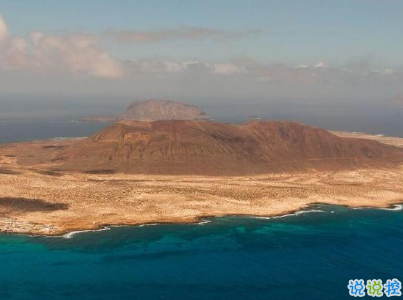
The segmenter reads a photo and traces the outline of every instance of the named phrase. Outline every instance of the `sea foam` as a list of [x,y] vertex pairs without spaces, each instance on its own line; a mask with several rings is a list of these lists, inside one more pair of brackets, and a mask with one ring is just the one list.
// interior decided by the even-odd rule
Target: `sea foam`
[[326,211],[313,209],[311,210],[305,210],[297,211],[294,213],[293,213],[282,215],[270,217],[256,217],[254,218],[261,219],[276,219],[288,217],[293,217],[305,214],[312,213],[323,213]]
[[381,210],[396,211],[402,211],[403,209],[403,205],[394,205],[393,207],[387,208],[380,208]]
[[391,211],[402,211],[403,209],[403,205],[401,204],[397,204],[399,205],[393,205],[392,207],[384,208],[368,207],[359,207],[351,208],[355,210],[370,209],[375,209]]
[[109,226],[104,228],[94,230],[90,230],[74,231],[70,232],[63,235],[61,236],[66,239],[70,239],[74,237],[76,235],[81,233],[90,232],[96,232],[110,230]]

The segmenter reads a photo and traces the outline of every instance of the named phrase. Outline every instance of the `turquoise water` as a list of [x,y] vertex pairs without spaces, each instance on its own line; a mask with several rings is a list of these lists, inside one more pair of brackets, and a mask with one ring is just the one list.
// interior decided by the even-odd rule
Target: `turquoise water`
[[387,279],[397,278],[403,281],[403,212],[369,209],[355,210],[339,207],[321,206],[322,213],[312,213],[275,219],[229,218],[212,219],[210,223],[202,225],[163,225],[140,227],[120,227],[105,231],[75,234],[71,239],[21,236],[15,235],[0,235],[0,299],[48,300],[53,299],[117,299],[232,299],[350,299],[347,287],[349,279]]

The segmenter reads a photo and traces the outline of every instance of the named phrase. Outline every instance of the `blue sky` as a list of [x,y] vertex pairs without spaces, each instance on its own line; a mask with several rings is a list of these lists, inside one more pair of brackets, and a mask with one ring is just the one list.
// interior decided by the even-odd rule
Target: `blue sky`
[[253,1],[239,0],[168,1],[100,0],[72,0],[66,1],[44,0],[28,0],[10,1],[0,0],[0,94],[61,94],[78,96],[82,94],[106,94],[121,96],[139,95],[143,97],[159,96],[178,97],[245,97],[293,99],[362,99],[373,98],[390,100],[403,93],[403,41],[401,31],[403,27],[403,0],[293,0],[285,1],[257,0]]
[[390,0],[307,0],[274,1],[262,0],[251,1],[239,0],[213,0],[193,1],[173,0],[169,1],[97,0],[79,1],[30,0],[10,1],[0,1],[0,10],[7,22],[12,33],[18,35],[25,35],[34,30],[50,33],[57,32],[85,32],[98,33],[108,30],[152,30],[171,29],[187,26],[220,29],[229,31],[262,30],[260,35],[225,43],[213,43],[208,41],[188,42],[169,41],[155,45],[114,45],[108,42],[108,46],[114,54],[120,57],[151,57],[156,56],[182,58],[196,58],[220,61],[242,55],[249,56],[264,62],[302,63],[307,62],[326,61],[333,64],[338,64],[353,57],[370,56],[385,64],[401,64],[403,49],[401,30],[403,26],[403,2]]

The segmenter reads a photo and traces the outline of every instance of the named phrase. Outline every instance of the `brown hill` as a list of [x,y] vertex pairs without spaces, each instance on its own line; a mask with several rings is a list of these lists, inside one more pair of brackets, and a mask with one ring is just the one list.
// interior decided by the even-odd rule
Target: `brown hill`
[[128,120],[145,120],[149,121],[158,120],[206,120],[210,117],[202,110],[195,106],[180,102],[169,101],[155,100],[147,100],[149,101],[136,102],[132,102],[128,107],[126,113],[121,116],[121,119]]
[[225,124],[201,121],[162,121],[148,122],[122,121],[112,125],[91,137],[77,142],[60,153],[56,160],[63,163],[61,169],[91,172],[120,172],[154,174],[195,174],[218,175],[238,175],[288,171],[303,171],[311,169],[326,170],[349,169],[372,167],[389,167],[403,161],[403,150],[395,147],[368,140],[338,137],[324,130],[290,122],[252,122],[242,125]]

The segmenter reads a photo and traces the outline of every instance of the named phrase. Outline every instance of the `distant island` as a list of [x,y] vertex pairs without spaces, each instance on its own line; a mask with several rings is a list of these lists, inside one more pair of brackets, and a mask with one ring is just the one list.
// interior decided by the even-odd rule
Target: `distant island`
[[[194,106],[181,105],[183,111],[174,103],[148,102],[130,105],[124,119],[120,119],[94,135],[84,139],[49,140],[0,145],[0,232],[8,232],[47,235],[57,235],[72,231],[98,229],[111,225],[135,225],[151,223],[197,222],[206,217],[236,215],[268,217],[296,211],[317,203],[344,205],[355,207],[388,207],[403,201],[403,139],[372,136],[356,133],[333,132],[293,122],[250,121],[240,125],[205,121],[206,115]],[[189,120],[171,119],[176,118],[193,118]],[[153,117],[162,120],[144,120]]]
[[121,120],[153,121],[160,120],[209,120],[210,118],[205,112],[196,106],[181,102],[161,100],[148,100],[146,101],[135,101],[129,104],[125,113],[117,116],[94,116],[84,117],[78,120],[84,122],[93,122],[106,123],[115,122]]
[[115,122],[119,119],[117,117],[111,116],[90,116],[86,117],[83,117],[75,121],[86,123],[110,123]]

